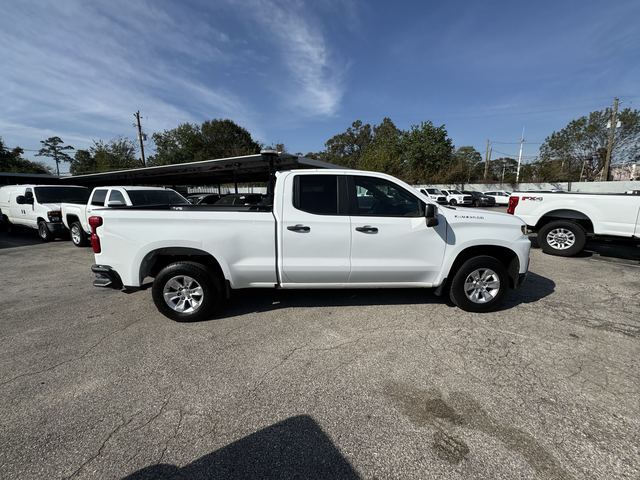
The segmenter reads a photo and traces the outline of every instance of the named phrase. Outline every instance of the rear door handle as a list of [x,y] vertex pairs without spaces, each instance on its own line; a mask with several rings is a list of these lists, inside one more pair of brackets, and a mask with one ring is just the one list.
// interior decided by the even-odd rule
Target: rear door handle
[[367,225],[360,227],[356,227],[355,230],[360,232],[367,233],[378,233],[378,228],[372,226]]
[[287,229],[291,231],[298,232],[308,232],[310,231],[310,227],[309,226],[305,226],[301,224],[299,224],[292,226],[288,226]]

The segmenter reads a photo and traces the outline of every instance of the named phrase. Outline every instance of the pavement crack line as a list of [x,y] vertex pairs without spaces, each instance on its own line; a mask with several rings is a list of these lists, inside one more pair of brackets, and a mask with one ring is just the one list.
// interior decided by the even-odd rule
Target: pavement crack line
[[101,337],[100,339],[81,354],[65,360],[46,368],[37,371],[27,372],[20,374],[0,383],[0,387],[4,386],[18,379],[39,374],[48,372],[68,363],[84,358],[102,343],[103,341],[112,336],[123,331],[137,323],[141,322],[143,319],[141,318],[109,333]]
[[124,420],[115,427],[107,436],[103,441],[95,454],[90,457],[86,460],[73,472],[68,476],[64,479],[70,479],[74,477],[80,473],[82,469],[96,459],[100,457],[108,442],[121,430],[130,424],[137,415],[141,413],[141,411],[139,411],[134,414],[127,420]]

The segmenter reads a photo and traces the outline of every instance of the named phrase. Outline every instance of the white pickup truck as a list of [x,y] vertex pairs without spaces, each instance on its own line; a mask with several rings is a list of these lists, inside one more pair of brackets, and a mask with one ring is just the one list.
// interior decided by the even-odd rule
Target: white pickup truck
[[537,233],[538,244],[545,253],[560,256],[574,256],[584,249],[587,236],[604,236],[628,238],[640,238],[640,196],[623,194],[515,192],[510,195],[507,212],[521,218],[527,225],[529,230]]
[[186,199],[174,190],[163,187],[125,186],[112,186],[108,187],[99,187],[94,189],[89,198],[87,203],[61,203],[62,220],[64,224],[70,231],[72,243],[80,248],[89,244],[88,239],[91,230],[88,221],[92,213],[96,209],[130,206],[153,205],[175,205],[189,203]]
[[165,316],[178,321],[198,320],[208,317],[219,308],[232,289],[253,288],[361,288],[438,287],[436,294],[448,292],[452,301],[463,310],[482,312],[497,309],[508,289],[518,287],[524,279],[528,268],[530,244],[522,220],[506,214],[447,207],[438,208],[434,202],[405,183],[386,174],[348,170],[293,170],[275,174],[272,202],[248,206],[189,205],[160,208],[135,207],[95,210],[89,220],[92,229],[91,240],[96,263],[92,268],[95,286],[131,289],[141,287],[146,277],[153,277],[152,296],[157,307]]

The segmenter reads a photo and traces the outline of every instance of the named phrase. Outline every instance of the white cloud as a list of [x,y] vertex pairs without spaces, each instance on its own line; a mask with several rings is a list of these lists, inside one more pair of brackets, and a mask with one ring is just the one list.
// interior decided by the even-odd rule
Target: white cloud
[[259,135],[259,129],[254,128],[252,111],[237,95],[216,85],[216,78],[204,83],[189,65],[204,66],[223,64],[230,60],[220,47],[229,43],[229,36],[207,24],[205,19],[191,18],[189,26],[180,23],[155,3],[143,1],[127,2],[118,0],[97,4],[72,0],[55,2],[16,2],[6,5],[0,18],[0,61],[4,67],[0,85],[0,103],[2,110],[0,133],[10,145],[19,144],[26,148],[37,148],[44,135],[55,134],[79,147],[87,146],[93,138],[106,138],[122,135],[134,137],[132,113],[140,108],[144,117],[145,129],[150,132],[173,127],[184,121],[199,121],[216,116],[232,118]]
[[[344,92],[341,68],[334,62],[326,39],[319,27],[320,19],[309,17],[309,8],[292,1],[285,7],[271,0],[255,0],[247,11],[267,34],[266,38],[273,38],[277,46],[288,74],[279,79],[281,92],[293,107],[312,115],[330,116],[338,111]],[[283,87],[290,78],[293,82],[293,91]]]

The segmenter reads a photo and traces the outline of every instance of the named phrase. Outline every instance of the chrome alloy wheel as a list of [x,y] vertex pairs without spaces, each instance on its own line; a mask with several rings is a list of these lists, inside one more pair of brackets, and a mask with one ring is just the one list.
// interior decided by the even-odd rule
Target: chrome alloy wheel
[[204,297],[204,293],[200,284],[194,278],[184,275],[179,275],[169,279],[166,283],[163,290],[163,296],[166,303],[172,310],[181,313],[191,313],[195,311],[201,306]]
[[470,273],[465,280],[464,285],[464,292],[468,299],[475,303],[481,304],[486,303],[494,299],[497,295],[500,289],[501,283],[499,277],[493,270],[486,268],[479,268]]
[[564,228],[560,227],[552,230],[547,234],[546,239],[548,245],[553,248],[557,250],[565,250],[572,247],[575,243],[576,239],[575,234],[571,230]]
[[75,245],[79,245],[81,242],[81,238],[80,227],[76,224],[74,224],[71,229],[71,236],[72,240]]

